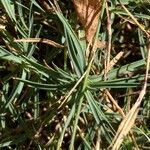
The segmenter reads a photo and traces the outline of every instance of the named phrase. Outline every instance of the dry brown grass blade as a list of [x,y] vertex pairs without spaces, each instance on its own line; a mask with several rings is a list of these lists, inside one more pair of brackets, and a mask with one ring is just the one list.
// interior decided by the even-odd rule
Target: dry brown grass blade
[[14,42],[27,42],[38,43],[42,43],[46,44],[59,48],[64,48],[64,46],[53,41],[48,39],[42,38],[24,38],[22,39],[15,39]]
[[[116,110],[120,113],[123,118],[125,118],[125,114],[122,109],[121,107],[120,109],[120,107],[117,103],[116,101],[112,96],[108,90],[107,89],[104,91],[106,95],[107,95],[109,99],[112,103]],[[134,144],[134,145],[136,149],[136,150],[140,150],[139,149],[134,136],[132,131],[129,131],[129,135]]]
[[110,61],[111,47],[112,34],[111,25],[111,21],[110,16],[109,9],[107,1],[104,3],[106,4],[106,8],[107,22],[108,37],[107,52],[107,57],[105,58],[107,58],[105,63],[106,65],[105,71],[105,75],[104,76],[106,80],[107,73],[109,69],[110,64],[109,66]]
[[133,126],[136,118],[139,111],[139,108],[142,101],[146,92],[147,83],[148,77],[149,66],[150,58],[150,38],[148,33],[140,24],[134,17],[127,9],[124,5],[121,4],[123,8],[128,14],[131,18],[137,25],[147,36],[149,40],[148,50],[146,66],[146,70],[145,75],[144,84],[139,95],[138,100],[137,98],[136,102],[131,109],[127,114],[125,118],[124,118],[120,124],[116,134],[110,146],[108,147],[111,148],[113,150],[118,150],[124,138],[129,132],[130,130]]
[[108,90],[107,89],[104,91],[106,95],[107,95],[109,99],[117,110],[122,116],[124,119],[125,115],[123,111],[117,103],[116,101],[112,96]]
[[107,42],[103,41],[97,41],[97,48],[103,49],[107,47]]
[[[113,105],[122,116],[124,119],[125,117],[125,115],[123,111],[114,99],[107,89],[103,91],[106,93],[104,94],[106,94]],[[107,72],[106,73],[108,73],[108,71],[112,69],[112,68],[118,61],[123,55],[125,53],[122,51],[120,52],[111,60],[107,69]],[[138,150],[138,147],[135,140],[133,133],[130,131],[129,134],[137,150]],[[104,74],[105,69],[104,71],[103,69],[102,74]]]
[[97,137],[96,144],[94,150],[100,150],[101,148],[101,137],[100,139],[101,131],[99,127],[97,130]]
[[133,126],[136,118],[139,111],[139,108],[144,96],[146,92],[147,83],[148,77],[149,66],[150,58],[150,42],[148,48],[148,53],[146,66],[146,70],[145,75],[144,84],[138,98],[136,102],[133,106],[129,112],[123,120],[120,125],[117,132],[111,145],[109,146],[112,147],[112,150],[118,150],[124,138],[129,132],[130,130]]
[[[140,29],[149,37],[149,35],[147,31],[145,29],[144,25],[140,24],[137,20],[128,10],[121,2],[122,9],[123,8],[130,17],[132,20],[131,22],[128,20],[129,22],[135,25],[137,25],[139,28]],[[132,22],[133,20],[133,23]]]
[[[111,60],[107,69],[107,72],[106,73],[108,73],[108,71],[112,69],[114,65],[118,62],[123,55],[124,53],[125,52],[121,51]],[[105,70],[104,69],[101,73],[101,75],[103,75]]]

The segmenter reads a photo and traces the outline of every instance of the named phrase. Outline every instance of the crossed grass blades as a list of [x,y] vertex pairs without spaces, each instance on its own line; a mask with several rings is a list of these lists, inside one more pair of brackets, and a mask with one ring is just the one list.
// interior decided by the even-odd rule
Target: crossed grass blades
[[[1,0],[0,19],[0,60],[1,64],[0,69],[1,90],[0,113],[0,145],[1,149],[87,149],[105,149],[109,147],[113,141],[120,123],[123,118],[130,111],[136,100],[144,83],[145,70],[147,55],[147,37],[145,33],[149,27],[149,1],[109,1],[101,1],[101,7],[98,25],[93,43],[85,38],[84,27],[78,21],[72,2],[61,1],[55,2],[45,1]],[[131,149],[135,147],[138,149],[148,149],[150,141],[149,134],[149,112],[150,108],[149,79],[148,75],[147,91],[140,107],[140,111],[136,117],[137,118],[132,129],[128,135],[121,142],[120,149]],[[108,53],[108,47],[98,48],[96,43],[100,40],[108,42],[110,53]],[[126,7],[128,11],[125,11],[122,6]]]

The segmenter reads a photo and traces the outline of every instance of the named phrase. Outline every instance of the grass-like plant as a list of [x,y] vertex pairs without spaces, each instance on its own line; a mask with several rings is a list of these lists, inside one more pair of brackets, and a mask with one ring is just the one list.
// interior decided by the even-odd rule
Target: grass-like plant
[[[105,0],[101,2],[102,7],[98,26],[93,45],[89,45],[83,37],[84,31],[77,19],[72,2],[60,1],[56,2],[35,0],[31,1],[27,1],[19,0],[15,1],[11,0],[0,0],[0,4],[1,8],[0,13],[0,32],[1,36],[0,41],[0,81],[1,86],[0,91],[0,149],[40,149],[38,150],[48,149],[52,150],[67,149],[73,150],[88,149],[113,149],[113,142],[119,126],[124,117],[128,119],[124,124],[129,120],[128,114],[132,109],[137,100],[143,86],[147,84],[147,91],[145,88],[145,96],[143,95],[141,105],[135,110],[140,110],[137,115],[130,116],[129,125],[130,132],[124,133],[125,137],[119,146],[122,149],[149,149],[150,143],[150,128],[149,124],[150,110],[149,76],[144,75],[148,65],[149,38],[148,36],[149,22],[150,2],[142,0],[136,2],[132,0],[120,1],[115,0],[106,2]],[[111,51],[108,57],[107,47],[103,49],[95,48],[95,44],[97,40],[107,41],[111,46]],[[110,57],[110,67],[106,69],[107,58]],[[87,51],[91,52],[90,58],[86,56]],[[111,25],[107,26],[109,17]],[[108,34],[111,29],[111,36]],[[134,127],[131,130],[130,125]],[[136,116],[135,122],[133,122]]]

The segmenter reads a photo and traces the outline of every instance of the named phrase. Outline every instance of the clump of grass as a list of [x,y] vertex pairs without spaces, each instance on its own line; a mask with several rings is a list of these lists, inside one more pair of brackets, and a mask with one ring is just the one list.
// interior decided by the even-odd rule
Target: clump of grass
[[[72,3],[67,6],[65,1],[58,1],[60,10],[56,7],[56,3],[46,1],[31,1],[29,2],[21,0],[16,1],[8,0],[1,0],[0,3],[1,8],[0,13],[0,32],[1,36],[0,41],[0,81],[1,86],[0,91],[0,148],[3,149],[95,149],[106,149],[111,145],[121,122],[132,109],[141,91],[142,86],[147,83],[147,88],[145,95],[142,99],[137,116],[131,117],[130,121],[136,117],[133,127],[121,142],[120,148],[125,149],[130,149],[134,148],[141,149],[148,149],[150,145],[150,130],[149,123],[150,109],[149,76],[147,76],[148,82],[145,81],[145,69],[149,61],[146,62],[148,55],[148,40],[149,19],[149,1],[108,1],[106,6],[106,2],[102,0],[102,10],[101,17],[95,39],[105,41],[112,46],[108,57],[107,48],[94,50],[89,60],[86,56],[86,51],[93,51],[92,46],[88,47],[86,41],[82,38],[84,31],[79,23]],[[110,58],[108,71],[105,64]],[[108,17],[111,24],[107,26],[108,21]],[[111,31],[111,39],[110,36],[109,31]]]

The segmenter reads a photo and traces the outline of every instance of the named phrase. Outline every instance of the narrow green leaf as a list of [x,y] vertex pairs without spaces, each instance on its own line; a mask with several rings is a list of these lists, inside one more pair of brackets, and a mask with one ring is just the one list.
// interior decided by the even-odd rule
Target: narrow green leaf
[[16,18],[14,6],[13,2],[10,0],[1,0],[2,3],[7,13],[12,21],[12,22],[16,22]]
[[69,113],[68,117],[64,125],[63,130],[61,133],[60,137],[58,141],[57,148],[57,150],[60,150],[63,140],[64,136],[66,130],[69,125],[69,124],[75,113],[76,104],[74,104],[71,109]]
[[76,35],[67,21],[60,12],[56,12],[59,18],[63,24],[66,38],[67,44],[68,49],[70,58],[74,66],[74,68],[79,78],[80,77],[83,73],[85,66],[85,54],[84,50],[83,50],[79,40]]

